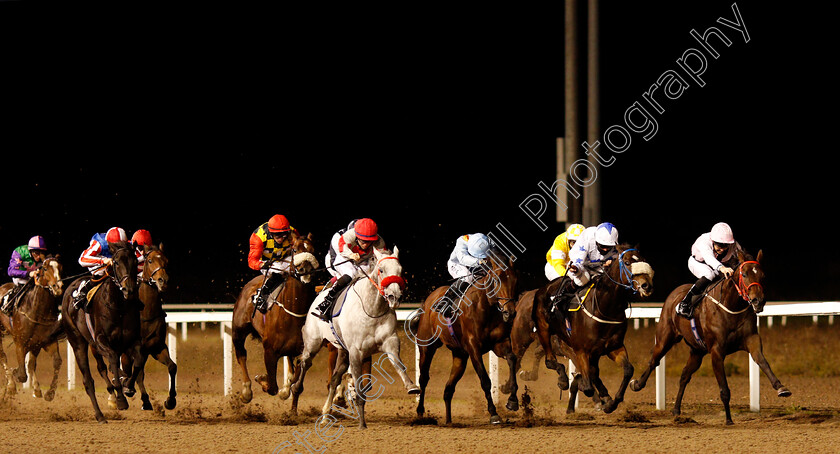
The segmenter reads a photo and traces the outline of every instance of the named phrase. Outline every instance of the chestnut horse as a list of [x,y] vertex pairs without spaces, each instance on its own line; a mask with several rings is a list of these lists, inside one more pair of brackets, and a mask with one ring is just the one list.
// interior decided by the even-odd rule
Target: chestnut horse
[[737,271],[728,278],[719,280],[708,289],[694,313],[694,318],[697,335],[693,333],[691,321],[676,315],[675,307],[683,299],[690,288],[690,284],[681,285],[671,292],[664,303],[656,331],[656,339],[648,366],[639,379],[631,381],[631,389],[638,391],[644,388],[651,373],[672,346],[684,339],[690,350],[690,355],[680,377],[680,386],[672,413],[676,416],[681,414],[681,403],[685,389],[693,374],[700,366],[705,355],[711,354],[714,373],[720,389],[720,398],[724,406],[727,426],[733,424],[730,409],[730,393],[724,369],[725,356],[738,351],[747,351],[765,374],[780,397],[789,397],[792,391],[782,385],[771,369],[763,354],[762,344],[757,325],[757,314],[764,310],[765,300],[762,282],[765,276],[760,264],[763,255],[760,250],[755,260],[740,251],[736,254],[738,260]]
[[[46,401],[52,401],[57,387],[59,369],[62,363],[58,348],[57,340],[63,333],[60,322],[58,300],[63,290],[63,284],[61,276],[62,268],[56,257],[48,256],[22,291],[24,294],[19,296],[17,308],[11,317],[0,313],[0,360],[7,375],[6,355],[2,348],[2,336],[4,331],[12,334],[16,347],[16,354],[18,366],[12,373],[17,381],[24,383],[27,379],[27,372],[24,366],[26,354],[30,353],[29,373],[32,377],[33,397],[42,397],[40,386],[35,373],[37,356],[42,348],[53,356],[54,375],[48,391],[43,396]],[[14,284],[8,283],[0,287],[0,295],[7,293]],[[14,390],[14,383],[10,378],[7,382],[9,389]]]
[[513,268],[513,261],[509,260],[507,265],[501,265],[494,260],[490,260],[486,276],[477,280],[465,291],[455,315],[455,320],[446,319],[431,308],[447,293],[448,286],[439,287],[428,296],[423,304],[418,318],[406,322],[406,330],[411,332],[408,336],[419,345],[420,378],[419,383],[421,390],[416,411],[421,418],[425,413],[424,403],[426,387],[430,379],[429,371],[435,352],[442,346],[446,346],[452,353],[453,361],[449,377],[444,390],[446,424],[451,424],[451,404],[456,385],[465,371],[468,357],[477,374],[486,399],[491,424],[502,423],[491,396],[491,382],[483,361],[483,355],[491,350],[499,357],[507,359],[511,373],[511,398],[506,405],[509,410],[519,409],[516,397],[517,387],[514,370],[517,359],[512,353],[509,336],[511,323],[503,321],[503,312],[499,309],[514,303],[516,295],[517,274]]
[[[87,311],[75,309],[73,302],[73,293],[86,277],[76,279],[68,287],[62,300],[62,326],[73,349],[76,361],[83,376],[85,389],[91,401],[97,422],[108,423],[99,407],[95,394],[95,386],[90,370],[88,351],[89,346],[95,356],[100,355],[106,357],[113,380],[109,378],[103,362],[98,370],[106,382],[109,394],[115,398],[117,409],[122,410],[129,408],[126,396],[131,397],[135,394],[134,385],[138,374],[142,369],[139,304],[136,299],[137,289],[137,260],[133,247],[125,242],[109,243],[109,249],[113,253],[112,262],[107,268],[98,289],[91,288],[88,293],[93,292]],[[123,384],[119,374],[120,358],[124,352],[134,361],[131,375]]]
[[[538,336],[546,355],[546,368],[557,370],[561,389],[565,389],[568,383],[564,366],[555,359],[557,350],[572,360],[578,371],[569,389],[570,396],[567,413],[574,413],[577,390],[580,386],[586,396],[593,396],[596,390],[604,413],[612,413],[623,400],[624,394],[634,371],[624,344],[627,327],[626,307],[637,294],[644,298],[649,297],[652,292],[653,270],[636,248],[631,248],[627,245],[618,245],[616,258],[609,261],[603,273],[581,289],[581,293],[588,293],[582,304],[571,308],[566,314],[567,325],[562,317],[555,316],[549,313],[550,297],[563,279],[557,279],[536,291],[523,294],[522,298],[533,298],[533,318],[536,324]],[[599,359],[606,355],[623,368],[623,378],[615,395],[612,399],[600,378]],[[514,352],[519,349],[519,345],[513,345]]]
[[[247,352],[245,348],[245,340],[250,335],[262,341],[266,371],[266,375],[257,375],[253,378],[262,386],[263,391],[273,396],[279,393],[282,400],[289,397],[289,386],[292,376],[284,385],[283,390],[279,389],[276,377],[278,360],[284,356],[291,370],[291,359],[298,356],[304,347],[301,330],[310,306],[315,297],[314,289],[310,282],[311,278],[310,273],[318,267],[318,262],[313,254],[312,233],[306,236],[292,235],[292,257],[283,260],[292,260],[294,272],[288,275],[282,288],[266,314],[254,311],[252,297],[259,290],[265,279],[262,275],[255,277],[245,285],[235,304],[233,312],[232,337],[236,359],[242,370],[243,385],[240,397],[245,404],[252,400],[251,382],[247,366]],[[292,401],[292,411],[297,412],[298,395]]]
[[[143,270],[139,280],[139,299],[143,303],[140,313],[141,345],[142,364],[145,365],[149,355],[166,367],[170,378],[169,395],[164,404],[165,408],[170,410],[176,407],[176,383],[177,365],[170,357],[168,347],[166,343],[168,326],[165,319],[166,315],[162,308],[160,294],[166,290],[169,278],[166,268],[168,264],[168,259],[163,253],[163,244],[159,246],[144,246],[143,252],[144,256]],[[137,383],[141,394],[142,410],[153,410],[153,408],[144,384],[145,371],[143,366],[137,377]],[[122,355],[122,365],[124,371],[130,371],[129,355]]]

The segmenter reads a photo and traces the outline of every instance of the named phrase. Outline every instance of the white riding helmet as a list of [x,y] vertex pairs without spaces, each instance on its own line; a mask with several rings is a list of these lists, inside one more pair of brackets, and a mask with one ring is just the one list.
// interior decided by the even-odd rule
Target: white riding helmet
[[490,247],[489,239],[483,234],[477,233],[469,236],[467,243],[467,248],[470,255],[476,258],[482,259],[487,257],[487,254]]
[[732,230],[729,225],[723,222],[719,222],[712,227],[711,234],[711,238],[713,242],[727,244],[731,244],[735,242],[734,236]]
[[596,229],[595,236],[595,241],[599,244],[605,246],[616,246],[618,243],[618,232],[614,225],[608,222],[605,222],[598,225]]

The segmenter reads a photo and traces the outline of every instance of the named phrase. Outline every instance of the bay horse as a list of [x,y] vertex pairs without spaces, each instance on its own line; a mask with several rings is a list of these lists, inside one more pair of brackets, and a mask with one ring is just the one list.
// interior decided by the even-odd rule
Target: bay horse
[[[363,274],[347,287],[342,305],[336,304],[335,310],[340,311],[340,316],[334,316],[328,324],[308,311],[302,332],[304,347],[299,359],[296,381],[290,387],[292,394],[297,397],[302,393],[305,376],[312,363],[312,359],[327,342],[331,343],[338,348],[335,368],[331,379],[329,395],[322,409],[322,414],[327,414],[331,408],[336,390],[345,372],[349,369],[356,391],[354,417],[358,418],[360,430],[367,428],[365,416],[366,388],[360,384],[364,369],[371,361],[371,355],[378,351],[384,352],[395,368],[409,394],[415,394],[420,391],[405,372],[406,368],[400,359],[400,342],[397,333],[397,319],[395,310],[398,306],[405,284],[402,274],[403,270],[398,258],[399,250],[395,246],[393,251],[375,249],[370,261],[360,266]],[[328,291],[322,291],[312,304],[312,310],[327,295]],[[340,294],[335,302],[340,303],[342,299]],[[363,270],[370,268],[369,273]]]
[[[143,366],[138,375],[136,382],[141,394],[142,410],[153,410],[144,382],[145,374],[145,364],[149,355],[166,367],[170,378],[169,389],[169,395],[164,402],[164,407],[169,410],[174,409],[176,405],[176,386],[177,364],[171,359],[166,341],[168,332],[168,325],[165,319],[167,313],[163,310],[160,294],[166,291],[169,279],[166,269],[168,265],[168,259],[163,252],[163,244],[158,246],[148,245],[143,247],[144,260],[142,273],[139,279],[138,295],[142,306],[140,313],[141,353]],[[123,371],[127,377],[131,374],[131,365],[129,355],[123,354],[121,358]]]
[[[311,272],[320,266],[314,255],[314,248],[311,233],[306,236],[292,234],[292,256],[288,260],[292,260],[291,272],[286,278],[277,295],[275,303],[271,304],[266,314],[254,311],[252,298],[259,290],[266,278],[261,275],[255,277],[244,286],[234,306],[232,320],[232,337],[236,359],[241,369],[243,382],[240,398],[245,404],[253,399],[250,376],[247,367],[247,351],[245,347],[245,341],[249,335],[262,341],[266,375],[257,375],[253,378],[262,386],[263,391],[272,396],[279,394],[281,399],[287,399],[289,395],[289,381],[280,389],[277,384],[277,364],[280,357],[285,357],[288,365],[292,364],[291,359],[298,356],[303,348],[301,329],[311,302],[315,299],[314,289],[311,283]],[[292,411],[297,412],[298,395],[292,401]]]
[[[29,372],[31,379],[34,397],[42,397],[40,386],[35,371],[39,352],[43,349],[52,355],[54,371],[49,390],[42,396],[47,401],[52,401],[57,387],[59,369],[62,362],[57,342],[62,333],[58,300],[64,290],[61,275],[63,269],[57,257],[48,256],[22,291],[15,311],[11,317],[0,313],[0,361],[8,375],[6,356],[2,348],[3,331],[11,334],[15,344],[18,367],[11,373],[17,381],[23,383],[27,382],[27,372],[24,366],[27,353],[30,354]],[[13,282],[0,286],[0,295],[7,293],[14,286]],[[14,381],[8,379],[9,388],[14,389]]]
[[[113,255],[111,264],[106,267],[106,272],[100,281],[98,289],[92,288],[88,292],[90,299],[87,312],[74,307],[72,295],[86,277],[81,277],[73,281],[65,292],[62,303],[62,326],[73,349],[79,369],[83,375],[85,390],[91,401],[97,422],[108,423],[99,407],[95,394],[95,385],[91,375],[88,354],[89,347],[96,358],[104,356],[108,363],[107,367],[97,358],[99,372],[106,382],[109,395],[113,396],[118,410],[125,410],[129,406],[126,398],[135,395],[134,384],[141,369],[140,314],[139,303],[136,299],[137,289],[137,260],[133,247],[124,241],[107,245]],[[132,375],[123,382],[119,375],[120,357],[125,352],[133,361]],[[108,368],[114,379],[108,378]]]
[[[446,424],[452,423],[451,404],[455,389],[465,370],[469,359],[479,378],[481,387],[485,395],[491,424],[502,423],[491,395],[491,381],[483,362],[483,355],[491,350],[499,357],[507,360],[511,373],[509,380],[512,392],[506,407],[513,411],[518,410],[517,387],[514,369],[517,359],[512,353],[509,335],[511,323],[505,321],[503,309],[513,305],[516,297],[517,274],[510,259],[506,265],[493,259],[483,268],[487,275],[476,280],[455,303],[459,305],[455,319],[448,319],[431,309],[447,292],[448,286],[438,287],[428,296],[421,307],[422,312],[408,324],[406,329],[413,331],[410,335],[419,347],[420,379],[420,395],[416,411],[420,418],[425,414],[425,390],[430,378],[429,371],[435,352],[443,345],[451,351],[453,360],[449,378],[444,389]],[[500,254],[491,254],[495,259]]]
[[[545,352],[546,368],[558,371],[558,386],[565,390],[568,385],[565,368],[556,358],[558,351],[572,360],[578,372],[568,389],[570,395],[567,413],[573,413],[578,389],[588,396],[595,396],[595,391],[605,413],[612,413],[623,400],[625,392],[634,371],[624,344],[624,339],[628,325],[625,310],[637,295],[643,298],[649,297],[653,290],[653,270],[636,249],[624,244],[617,246],[615,258],[608,261],[603,273],[582,288],[579,294],[588,293],[576,310],[574,306],[565,313],[565,320],[550,313],[550,298],[563,279],[557,279],[536,291],[523,294],[522,298],[533,298],[533,318],[536,324],[538,337]],[[600,378],[599,360],[602,356],[607,356],[623,368],[623,377],[613,399]],[[513,345],[514,352],[518,350],[519,345]]]
[[656,331],[656,339],[648,366],[638,380],[631,381],[631,389],[638,391],[644,388],[651,373],[674,344],[684,340],[689,347],[690,355],[681,375],[680,386],[672,413],[677,417],[681,412],[681,404],[685,389],[693,374],[700,366],[706,354],[711,354],[714,373],[720,389],[720,398],[725,408],[725,424],[733,425],[730,409],[730,392],[724,368],[725,356],[738,351],[747,351],[767,376],[779,397],[788,397],[792,392],[783,385],[772,371],[763,353],[762,342],[758,333],[757,314],[762,312],[766,302],[762,282],[765,276],[760,263],[763,257],[762,251],[753,259],[740,250],[736,255],[738,260],[737,271],[727,278],[720,279],[709,287],[694,312],[694,323],[697,334],[693,333],[691,321],[676,314],[675,307],[683,299],[690,288],[690,284],[681,285],[671,292],[664,303]]
[[[533,381],[537,380],[539,373],[540,360],[546,355],[539,341],[535,346],[534,359],[530,371],[520,370],[522,360],[528,348],[537,338],[534,319],[533,321],[533,302],[534,300],[532,296],[526,297],[522,294],[516,304],[515,311],[516,311],[510,333],[511,345],[513,349],[513,353],[517,359],[515,367],[518,372],[518,377],[525,381]],[[509,379],[500,389],[504,394],[511,394],[511,382]],[[532,290],[528,292],[536,292],[536,290]]]

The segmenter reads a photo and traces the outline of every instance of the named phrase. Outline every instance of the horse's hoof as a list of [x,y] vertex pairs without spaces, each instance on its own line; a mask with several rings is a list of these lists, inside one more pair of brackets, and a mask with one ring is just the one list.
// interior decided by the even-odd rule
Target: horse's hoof
[[367,425],[362,423],[361,422],[358,428],[361,430],[367,429]]
[[726,420],[725,425],[729,426],[730,425],[734,425],[734,422],[730,419],[728,420]]
[[492,415],[490,418],[490,424],[495,425],[501,424],[501,419],[499,415]]
[[152,404],[148,401],[143,401],[141,406],[141,410],[148,411],[153,410],[153,408]]
[[792,392],[787,388],[783,386],[777,392],[778,396],[781,397],[788,397],[792,395]]
[[37,388],[33,390],[33,397],[36,398],[42,398],[42,392],[40,388]]
[[640,381],[639,383],[636,379],[632,379],[628,384],[629,388],[635,392],[637,392],[641,390],[643,386],[640,386]]
[[280,400],[286,400],[290,397],[291,393],[288,387],[280,390],[277,394]]
[[603,410],[605,414],[609,414],[615,411],[619,403],[613,400],[609,400],[607,404],[603,406]]
[[518,401],[512,400],[507,401],[507,402],[505,407],[510,411],[518,411],[519,407],[519,405]]
[[103,415],[102,419],[97,418],[97,422],[100,424],[107,424],[107,420],[106,420]]
[[560,374],[559,376],[558,374],[558,379],[557,386],[562,390],[568,390],[570,386],[569,379],[567,378],[569,377],[564,374]]
[[511,392],[511,387],[509,383],[506,383],[500,387],[500,391],[504,394],[510,394]]
[[176,398],[171,396],[165,400],[164,405],[165,409],[170,410],[174,409],[176,406]]
[[117,410],[127,410],[129,407],[128,401],[123,397],[118,397],[116,402],[116,406]]
[[44,400],[49,402],[53,400],[55,395],[55,390],[51,390],[53,389],[49,390],[44,394]]
[[552,370],[556,370],[559,366],[558,362],[554,360],[545,359],[545,364],[546,368]]
[[136,390],[131,388],[123,388],[123,393],[126,397],[131,398],[132,398],[135,396],[136,392]]
[[415,385],[414,386],[408,389],[407,392],[409,395],[413,395],[420,394],[421,391],[419,387]]
[[115,399],[111,397],[108,398],[107,404],[110,409],[114,410],[118,409],[117,404]]
[[672,409],[671,414],[672,412],[672,415],[676,417],[676,416],[680,416],[682,410],[674,408],[676,409]]

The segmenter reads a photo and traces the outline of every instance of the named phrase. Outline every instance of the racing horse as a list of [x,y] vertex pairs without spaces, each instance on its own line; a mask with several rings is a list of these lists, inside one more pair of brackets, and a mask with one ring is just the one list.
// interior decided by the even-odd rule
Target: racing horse
[[[252,399],[251,382],[247,366],[247,351],[245,347],[245,339],[250,335],[262,341],[266,371],[266,375],[257,375],[253,378],[262,386],[263,391],[273,396],[279,393],[282,400],[289,397],[289,382],[285,383],[282,390],[278,387],[276,376],[278,359],[284,356],[290,365],[291,359],[299,355],[303,347],[301,331],[310,304],[314,299],[314,290],[311,284],[311,272],[320,266],[313,253],[312,234],[301,236],[293,233],[292,242],[292,254],[286,260],[291,260],[293,266],[288,268],[294,272],[288,274],[284,283],[276,290],[277,294],[276,299],[265,315],[254,311],[252,300],[266,278],[261,275],[254,278],[244,286],[234,306],[232,322],[232,337],[236,359],[242,371],[243,384],[239,399],[248,404]],[[296,412],[298,399],[296,395],[292,404],[292,411]]]
[[[76,361],[83,376],[85,389],[91,401],[97,422],[108,423],[96,400],[94,383],[90,370],[88,351],[89,346],[95,356],[104,356],[108,363],[107,367],[98,359],[100,375],[106,380],[108,393],[115,399],[117,409],[124,410],[129,407],[125,396],[132,397],[135,393],[134,384],[142,367],[139,303],[136,298],[137,292],[137,258],[133,247],[124,241],[107,245],[113,254],[111,263],[105,267],[106,272],[96,283],[96,279],[89,284],[97,286],[88,291],[89,302],[87,310],[78,310],[74,307],[72,294],[87,277],[81,277],[73,281],[66,290],[62,302],[62,326],[73,349]],[[133,362],[132,373],[124,382],[120,377],[120,357],[125,352]],[[108,378],[108,368],[114,379]]]
[[762,312],[766,302],[762,282],[765,276],[760,263],[764,255],[760,250],[755,260],[740,250],[736,255],[738,260],[737,271],[727,278],[719,280],[706,291],[691,320],[676,315],[675,307],[683,299],[690,288],[690,284],[681,285],[671,292],[664,303],[656,331],[656,339],[648,366],[639,379],[631,382],[631,389],[638,391],[644,388],[651,373],[674,344],[684,339],[690,350],[690,356],[681,374],[680,385],[672,413],[677,417],[681,412],[681,403],[685,389],[693,374],[700,366],[706,354],[711,354],[714,373],[720,389],[720,398],[725,408],[725,424],[733,425],[730,409],[730,393],[724,368],[725,356],[738,351],[747,351],[767,376],[779,397],[788,397],[792,392],[783,385],[772,371],[763,353],[762,342],[758,333],[757,314]]
[[[164,402],[164,407],[170,410],[176,407],[176,383],[177,365],[170,357],[168,347],[166,343],[168,326],[165,319],[166,314],[162,307],[160,296],[167,288],[169,278],[166,268],[169,262],[163,252],[163,245],[155,246],[144,246],[143,250],[144,260],[142,273],[139,280],[138,292],[142,307],[140,314],[141,350],[143,367],[137,376],[136,382],[141,394],[142,410],[153,410],[144,382],[145,372],[145,364],[149,355],[166,367],[170,378],[169,395]],[[129,371],[124,375],[130,375],[131,367],[128,355],[122,354],[122,368],[124,372]]]
[[[521,298],[533,298],[533,315],[539,340],[546,354],[545,360],[546,368],[558,371],[558,385],[562,390],[568,387],[570,395],[567,412],[573,414],[578,388],[588,396],[594,396],[596,392],[604,413],[612,413],[623,400],[626,389],[634,373],[624,342],[627,326],[626,308],[637,295],[643,298],[649,297],[653,290],[653,270],[637,249],[623,243],[617,247],[615,257],[607,262],[602,274],[594,278],[578,292],[580,304],[567,310],[563,318],[551,313],[549,296],[553,294],[562,279],[557,279],[534,292],[526,292]],[[599,359],[606,355],[623,369],[623,377],[613,399],[600,378]],[[556,360],[556,350],[571,359],[578,370],[569,388],[564,366]],[[519,349],[519,345],[513,345],[514,352]]]
[[[398,247],[392,251],[375,249],[371,260],[359,266],[362,276],[350,284],[344,291],[344,298],[339,295],[334,312],[340,313],[326,323],[309,311],[302,331],[304,347],[299,359],[296,381],[291,385],[291,391],[295,398],[302,393],[304,380],[313,358],[327,341],[339,348],[335,368],[331,378],[329,395],[322,410],[323,415],[328,413],[343,375],[349,369],[356,391],[354,417],[358,417],[360,429],[366,429],[365,408],[368,387],[362,383],[363,371],[371,361],[371,355],[377,351],[384,352],[395,368],[409,394],[415,394],[420,391],[405,372],[406,368],[400,358],[400,344],[396,329],[397,325],[396,309],[405,287]],[[314,308],[328,292],[323,290],[312,304]]]
[[[18,367],[11,373],[17,381],[24,383],[27,379],[27,372],[24,366],[27,353],[30,353],[29,372],[32,379],[33,397],[42,397],[42,393],[35,371],[39,352],[43,349],[52,355],[54,371],[49,390],[43,396],[44,400],[49,401],[53,399],[57,386],[59,369],[62,363],[58,348],[57,340],[63,333],[60,322],[58,299],[63,291],[62,268],[57,257],[49,256],[35,272],[35,276],[20,291],[24,292],[19,298],[17,308],[11,317],[0,313],[0,360],[7,375],[6,355],[2,348],[2,336],[4,331],[11,334],[15,342]],[[0,295],[6,294],[14,284],[8,283],[0,286]],[[10,378],[6,384],[12,391],[16,385]]]
[[476,372],[485,395],[491,424],[502,423],[491,395],[491,382],[481,357],[491,349],[498,357],[507,359],[511,373],[509,381],[512,392],[506,407],[513,411],[518,410],[517,387],[514,368],[517,360],[512,352],[509,338],[511,322],[505,321],[505,314],[512,314],[516,294],[517,274],[510,259],[506,265],[496,260],[501,254],[492,254],[493,259],[481,268],[487,274],[475,280],[459,299],[458,308],[452,319],[432,310],[446,294],[448,287],[444,286],[436,289],[428,296],[421,307],[422,312],[412,320],[407,322],[407,334],[419,345],[420,383],[421,390],[416,411],[421,418],[425,413],[425,390],[430,378],[429,371],[435,352],[443,345],[451,351],[453,359],[449,378],[444,389],[446,424],[451,424],[451,404],[456,386],[465,371],[468,358]]

